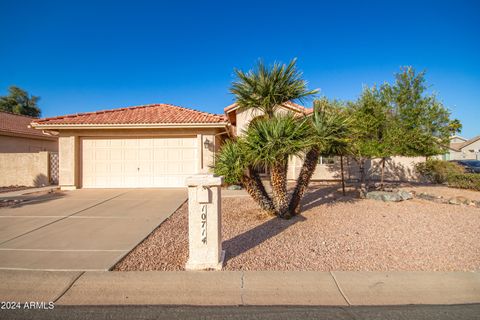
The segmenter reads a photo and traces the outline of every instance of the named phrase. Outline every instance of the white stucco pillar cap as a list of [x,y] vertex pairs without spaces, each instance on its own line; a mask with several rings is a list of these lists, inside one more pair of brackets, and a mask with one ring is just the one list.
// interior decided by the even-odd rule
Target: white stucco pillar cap
[[194,175],[186,178],[186,184],[188,187],[197,186],[220,186],[223,184],[224,178],[223,176],[217,176],[209,174],[197,174],[199,175]]

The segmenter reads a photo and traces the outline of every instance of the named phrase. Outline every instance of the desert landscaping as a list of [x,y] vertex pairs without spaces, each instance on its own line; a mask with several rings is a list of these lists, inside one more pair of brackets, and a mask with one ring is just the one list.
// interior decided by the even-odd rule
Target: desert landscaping
[[[480,208],[473,205],[457,205],[416,198],[400,202],[386,202],[367,199],[361,200],[356,198],[353,190],[347,190],[347,196],[342,196],[340,185],[326,185],[313,183],[304,201],[303,213],[289,220],[262,215],[254,201],[247,195],[222,197],[222,226],[223,248],[226,252],[225,270],[256,270],[375,271],[473,271],[480,269],[480,245],[478,238],[480,227]],[[113,268],[118,271],[183,270],[188,257],[188,206],[184,203],[177,211]],[[480,192],[448,188],[443,186],[405,186],[400,189],[419,195],[432,195],[438,199],[462,196],[474,201],[480,201]]]

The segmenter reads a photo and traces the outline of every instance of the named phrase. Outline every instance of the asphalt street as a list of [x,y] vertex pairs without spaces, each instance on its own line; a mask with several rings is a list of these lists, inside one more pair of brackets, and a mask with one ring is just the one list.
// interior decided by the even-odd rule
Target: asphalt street
[[398,306],[364,307],[325,307],[277,306],[271,307],[267,306],[261,307],[205,307],[183,306],[59,306],[51,310],[0,310],[0,319],[69,319],[73,320],[80,319],[113,319],[117,320],[126,319],[240,319],[269,319],[274,320],[291,319],[343,319],[354,320],[358,319],[381,320],[412,320],[416,319],[429,320],[438,320],[449,319],[453,320],[474,319],[480,319],[480,304],[471,304],[467,305],[420,305]]

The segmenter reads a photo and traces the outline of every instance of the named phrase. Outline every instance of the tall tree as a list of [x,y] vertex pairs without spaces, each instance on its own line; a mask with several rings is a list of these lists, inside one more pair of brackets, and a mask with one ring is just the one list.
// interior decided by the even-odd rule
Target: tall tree
[[10,112],[17,114],[26,115],[34,117],[40,117],[41,111],[37,104],[40,98],[37,96],[29,95],[27,91],[15,86],[12,86],[8,88],[9,94],[5,96],[0,97],[0,110]]
[[359,168],[360,178],[360,185],[359,194],[361,198],[365,197],[368,190],[368,178],[367,169],[368,161],[374,158],[384,158],[390,155],[393,151],[388,138],[390,136],[388,131],[391,121],[389,118],[390,114],[389,110],[389,106],[383,95],[383,88],[374,87],[370,88],[366,87],[357,101],[350,104],[350,115],[352,119],[352,136],[350,148],[351,156],[357,164]]
[[314,101],[314,112],[308,118],[308,123],[310,127],[310,135],[309,142],[302,167],[290,200],[289,209],[291,215],[299,214],[300,208],[300,202],[304,195],[307,189],[317,165],[320,155],[332,156],[342,155],[347,152],[348,143],[350,131],[349,132],[350,121],[344,110],[342,105],[336,101],[329,101],[326,97],[318,100]]
[[[434,94],[428,94],[425,77],[425,72],[416,73],[415,69],[411,67],[404,67],[400,72],[396,74],[396,80],[393,86],[386,86],[385,91],[389,98],[392,107],[392,111],[396,118],[396,126],[395,130],[396,142],[396,154],[404,156],[430,156],[445,153],[445,146],[449,146],[449,137],[452,131],[452,122],[450,118],[450,113],[438,99]],[[454,127],[458,128],[459,121],[455,121]]]
[[[268,166],[270,170],[270,182],[272,189],[272,202],[275,208],[275,214],[282,217],[288,217],[287,169],[289,156],[296,154],[303,148],[305,148],[307,127],[302,119],[298,119],[292,115],[276,116],[276,110],[284,104],[290,101],[302,101],[307,97],[315,94],[318,90],[309,90],[301,72],[296,67],[296,58],[288,64],[275,63],[269,67],[260,60],[254,68],[247,72],[235,70],[237,78],[233,83],[230,91],[234,94],[240,110],[258,110],[264,116],[251,122],[246,132],[246,137],[236,143],[243,143],[247,148],[238,148],[247,153],[243,156],[247,159],[245,174],[251,178],[249,187],[253,198],[258,201],[259,197],[254,195],[264,194],[265,189],[256,169],[262,166]],[[217,160],[216,172],[220,173],[220,169],[223,165],[220,154]],[[268,206],[266,199],[261,206],[265,211]],[[229,151],[226,149],[220,153]]]
[[[287,174],[288,158],[292,156],[299,156],[310,144],[310,128],[306,118],[288,114],[275,114],[272,118],[262,117],[251,123],[243,136],[225,143],[216,157],[214,172],[219,175],[223,175],[227,183],[241,182],[249,194],[259,205],[265,211],[283,218],[287,218],[291,216],[288,210]],[[272,197],[266,192],[263,184],[259,177],[256,169],[266,165],[270,168],[272,192]]]
[[458,120],[450,120],[450,113],[437,98],[434,94],[428,94],[426,90],[425,72],[416,73],[412,67],[404,67],[395,77],[395,83],[391,85],[386,83],[380,87],[365,88],[357,101],[351,104],[351,111],[353,119],[353,141],[351,145],[352,154],[360,169],[360,196],[364,197],[368,189],[368,175],[366,171],[367,162],[374,158],[381,158],[381,182],[383,186],[385,162],[388,157],[395,156],[430,156],[444,153],[444,149],[449,143],[449,137],[452,132],[456,132],[461,126]]

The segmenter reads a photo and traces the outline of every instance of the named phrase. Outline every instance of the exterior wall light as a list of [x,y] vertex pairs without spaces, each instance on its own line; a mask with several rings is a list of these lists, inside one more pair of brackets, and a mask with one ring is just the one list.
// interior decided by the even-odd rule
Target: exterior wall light
[[209,149],[211,142],[207,139],[209,138],[206,138],[203,144],[205,149]]

